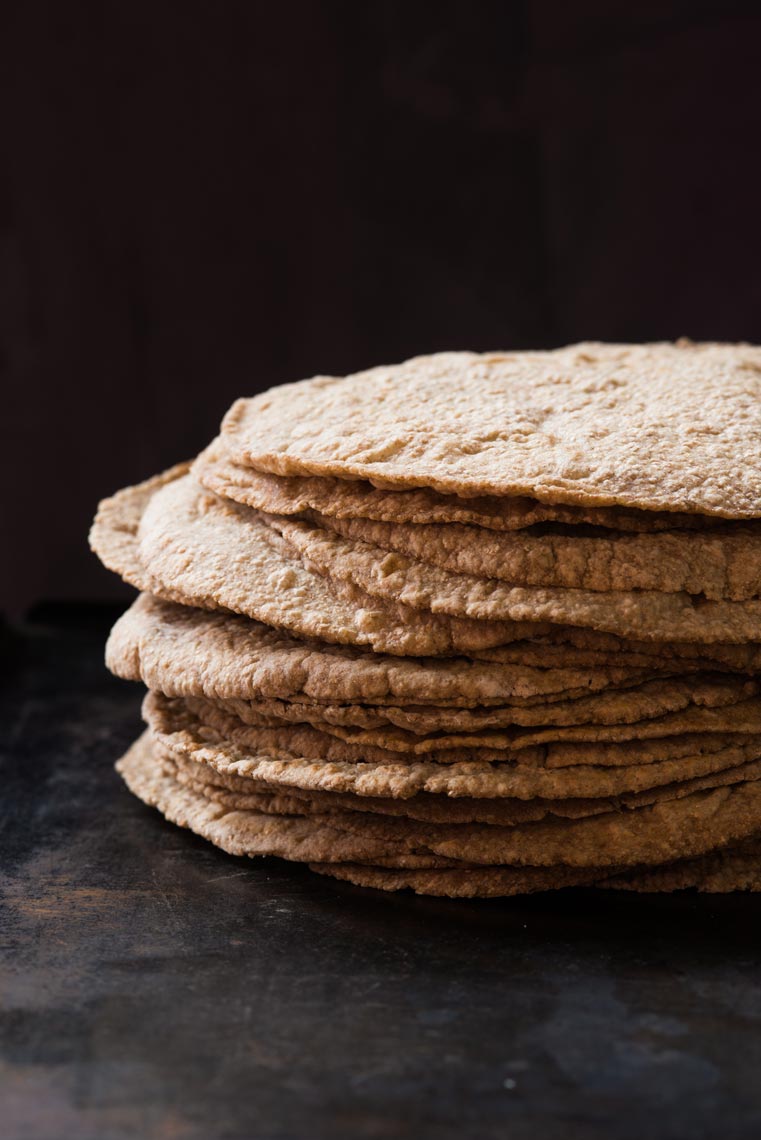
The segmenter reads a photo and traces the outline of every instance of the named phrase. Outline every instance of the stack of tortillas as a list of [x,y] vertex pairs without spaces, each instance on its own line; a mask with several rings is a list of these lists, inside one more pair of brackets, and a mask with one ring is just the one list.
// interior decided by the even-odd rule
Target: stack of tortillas
[[761,348],[682,343],[641,346],[586,344],[551,352],[433,355],[343,378],[317,377],[235,403],[218,437],[199,458],[102,503],[91,538],[101,560],[142,592],[112,632],[106,658],[115,674],[147,684],[146,731],[117,766],[131,789],[144,801],[233,854],[282,856],[354,883],[444,895],[503,895],[584,883],[648,891],[692,887],[712,892],[761,886]]

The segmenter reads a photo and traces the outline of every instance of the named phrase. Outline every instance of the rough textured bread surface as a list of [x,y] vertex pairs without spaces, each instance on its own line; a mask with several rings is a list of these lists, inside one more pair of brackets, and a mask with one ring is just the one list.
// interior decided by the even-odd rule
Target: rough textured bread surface
[[[634,741],[645,743],[650,741],[699,732],[705,733],[756,734],[761,731],[761,702],[755,699],[726,705],[720,708],[689,707],[684,711],[625,724],[557,724],[501,729],[491,729],[423,735],[390,724],[373,728],[347,727],[313,718],[310,722],[322,731],[362,747],[373,745],[389,750],[418,755],[447,750],[486,748],[520,750],[522,755],[529,748],[560,742],[581,748],[591,742],[628,743]],[[262,724],[261,718],[242,702],[234,702],[230,710],[248,723]],[[266,723],[278,726],[288,721],[272,718]],[[282,706],[286,712],[292,706]]]
[[206,609],[232,610],[307,638],[320,638],[334,643],[366,645],[377,651],[405,655],[431,655],[469,653],[549,630],[549,625],[510,622],[490,623],[450,618],[445,615],[421,614],[403,605],[373,598],[347,583],[332,590],[321,575],[311,572],[286,551],[283,541],[270,528],[253,518],[250,527],[240,527],[240,509],[200,490],[178,467],[139,486],[128,488],[101,504],[97,524],[91,532],[91,545],[103,562],[128,582],[163,599]]
[[573,645],[572,633],[587,634],[593,631],[579,630],[558,626],[554,635],[522,640],[474,655],[480,660],[540,667],[603,667],[608,666],[685,674],[696,671],[718,670],[754,674],[761,668],[761,647],[756,643],[741,645],[662,642],[637,642],[631,639],[619,639],[619,648],[584,645],[585,638],[579,638],[581,645]]
[[443,353],[372,369],[346,378],[322,377],[283,386],[234,404],[222,425],[226,446],[233,461],[279,475],[316,475],[365,479],[382,488],[428,487],[440,492],[467,495],[529,496],[543,502],[691,512],[734,518],[761,516],[761,469],[757,461],[761,439],[761,349],[745,345],[688,344],[619,345],[587,343],[549,352],[489,354]]
[[[633,807],[645,806],[658,800],[679,798],[701,788],[696,781],[614,798],[555,800],[537,798],[529,801],[512,799],[458,798],[422,793],[406,798],[383,797],[301,788],[260,780],[218,768],[181,751],[166,748],[155,734],[152,738],[154,753],[160,765],[182,784],[227,807],[249,809],[275,814],[309,815],[351,811],[403,817],[430,823],[483,823],[501,826],[514,826],[538,821],[552,816],[572,820]],[[721,782],[737,782],[737,774],[728,774]]]
[[226,773],[177,751],[166,750],[154,735],[153,741],[154,755],[160,756],[160,763],[181,783],[226,807],[243,808],[274,814],[319,815],[349,811],[408,817],[422,822],[443,823],[484,823],[506,826],[537,821],[552,815],[571,818],[613,810],[613,805],[605,800],[564,802],[545,800],[492,800],[461,798],[455,800],[423,794],[406,799],[361,796],[350,793],[301,789]]
[[[271,513],[291,515],[311,510],[336,519],[362,519],[415,524],[467,524],[498,531],[516,531],[548,522],[570,525],[591,525],[624,532],[643,533],[678,529],[707,530],[722,526],[722,520],[694,514],[641,511],[618,507],[581,507],[555,503],[545,503],[525,497],[463,497],[454,494],[442,495],[427,488],[412,490],[380,490],[367,481],[324,477],[278,476],[235,462],[227,450],[224,437],[219,437],[193,463],[193,474],[201,484],[225,498]],[[758,523],[749,523],[756,530]]]
[[218,715],[212,725],[202,719],[180,698],[170,699],[151,693],[144,703],[144,717],[161,745],[209,765],[222,772],[304,789],[329,790],[357,795],[407,798],[424,793],[454,797],[537,799],[567,799],[609,797],[682,783],[694,788],[699,778],[703,787],[720,782],[723,773],[732,772],[761,757],[761,739],[753,737],[718,750],[639,764],[603,768],[592,763],[562,768],[545,768],[508,761],[501,763],[472,760],[442,765],[427,759],[393,757],[380,761],[326,761],[287,749],[287,737],[265,752],[255,730],[231,716]]
[[743,533],[742,528],[733,527],[732,533],[678,531],[635,535],[606,531],[593,534],[568,532],[536,533],[532,530],[503,534],[472,526],[448,525],[413,525],[355,519],[334,519],[311,511],[306,521],[335,533],[454,573],[525,586],[558,587],[602,592],[638,590],[701,595],[714,600],[750,600],[761,594],[761,534]]
[[134,487],[127,487],[100,502],[89,536],[89,544],[103,564],[139,590],[147,590],[149,579],[140,557],[137,541],[138,528],[145,509],[156,491],[186,475],[188,470],[188,464],[180,464]]
[[617,591],[610,593],[558,588],[511,587],[506,583],[457,574],[286,517],[259,515],[205,491],[188,475],[161,484],[146,502],[144,489],[137,489],[145,505],[138,529],[138,558],[151,592],[186,604],[241,613],[300,635],[339,643],[368,644],[377,650],[405,654],[453,653],[499,645],[554,624],[580,626],[646,641],[742,642],[761,638],[761,601],[702,603],[685,592]]
[[[668,892],[689,888],[708,893],[724,893],[742,890],[754,892],[761,890],[761,844],[752,842],[739,848],[725,849],[694,860],[687,860],[639,873],[626,873],[586,884],[607,889],[647,892]],[[419,894],[448,897],[493,897],[503,895],[529,893],[530,888],[518,880],[512,880],[513,868],[497,868],[489,870],[434,869],[423,871],[341,864],[312,864],[311,870],[359,886],[390,891],[409,889]],[[568,881],[539,886],[541,879],[537,878],[533,889],[537,891],[581,884]]]
[[251,810],[232,810],[179,783],[157,760],[148,734],[144,734],[118,762],[117,769],[133,793],[145,803],[158,809],[167,819],[204,837],[230,854],[254,856],[273,855],[293,861],[360,861],[377,859],[385,865],[418,867],[436,865],[438,860],[435,854],[425,851],[416,854],[413,841],[400,837],[396,845],[383,836],[375,837],[345,831],[339,824],[340,816],[279,816]]
[[[747,848],[729,849],[693,860],[687,860],[640,874],[625,874],[587,883],[564,881],[541,885],[541,878],[534,879],[534,891],[593,884],[597,888],[653,893],[687,889],[708,893],[724,893],[743,890],[753,892],[761,890],[761,850],[755,844]],[[530,893],[531,889],[522,879],[514,880],[512,868],[497,868],[490,870],[433,869],[429,870],[399,870],[361,865],[335,864],[313,864],[309,867],[318,873],[363,887],[392,891],[408,889],[418,894],[454,898],[491,897]]]
[[[397,600],[416,611],[485,623],[515,622],[546,623],[585,627],[645,641],[741,642],[761,638],[761,601],[709,601],[684,593],[620,589],[608,592],[554,587],[514,587],[502,581],[454,573],[359,540],[349,539],[297,519],[260,515],[279,534],[305,566],[329,578],[332,583],[346,583],[372,597]],[[172,492],[172,487],[158,493],[154,502],[164,501]],[[432,537],[430,551],[436,547]]]
[[[515,726],[544,728],[548,726],[605,725],[615,728],[655,720],[693,705],[708,709],[740,704],[758,690],[755,684],[733,677],[698,678],[692,683],[675,678],[660,682],[650,682],[629,690],[606,692],[565,702],[553,702],[538,706],[510,706],[468,709],[447,707],[350,704],[334,705],[271,700],[237,701],[230,705],[230,710],[248,723],[310,723],[328,732],[344,728],[380,729],[405,750],[416,749],[414,737],[435,734],[436,748],[478,743],[474,737],[484,731]],[[394,747],[379,740],[375,741],[385,747]]]
[[[117,765],[132,791],[147,803],[158,808],[168,819],[207,838],[232,854],[275,854],[288,859],[310,859],[310,851],[320,851],[319,862],[311,868],[358,883],[388,889],[410,888],[420,893],[462,896],[511,894],[592,882],[608,888],[644,891],[671,890],[693,887],[703,891],[759,890],[759,840],[746,841],[740,849],[722,849],[696,859],[626,873],[620,865],[605,873],[601,867],[551,866],[469,866],[447,856],[411,851],[415,832],[397,830],[391,842],[383,825],[379,829],[341,827],[341,816],[320,815],[314,804],[309,816],[282,814],[282,809],[305,810],[297,800],[274,802],[271,797],[261,797],[274,812],[232,808],[194,788],[183,785],[157,761],[156,748],[145,733]],[[365,866],[378,851],[375,866]],[[724,822],[724,834],[734,827]],[[715,809],[726,813],[726,803]]]
[[[594,692],[605,682],[613,686],[640,672],[675,673],[721,669],[751,673],[761,662],[759,646],[711,646],[710,653],[702,646],[653,646],[647,654],[639,642],[634,649],[586,647],[590,631],[576,631],[582,644],[554,642],[545,637],[486,652],[477,658],[406,658],[296,638],[243,616],[183,606],[143,594],[114,626],[107,647],[108,668],[127,679],[144,681],[150,687],[161,688],[164,677],[194,677],[196,686],[213,681],[221,695],[240,696],[266,695],[288,697],[302,692],[315,699],[357,700],[432,703],[486,704],[543,693],[560,692],[579,683]],[[572,631],[558,628],[558,636],[571,637]],[[480,666],[516,666],[515,671]]]
[[631,810],[614,811],[571,820],[551,819],[508,827],[479,824],[422,824],[416,821],[345,813],[341,827],[374,836],[385,835],[419,843],[415,850],[485,865],[576,866],[620,867],[625,865],[660,864],[696,856],[759,834],[759,806],[761,782],[754,780],[661,801]]
[[202,695],[222,697],[294,699],[339,702],[359,701],[428,704],[448,703],[465,706],[550,699],[570,691],[592,693],[637,677],[637,671],[613,666],[549,668],[473,661],[465,658],[436,659],[396,657],[348,647],[301,640],[239,615],[207,612],[142,595],[114,626],[107,645],[107,666],[125,679],[139,680],[170,695]]
[[415,894],[453,898],[482,898],[514,896],[592,883],[594,876],[588,869],[566,868],[554,868],[550,871],[543,868],[522,868],[518,867],[458,870],[400,871],[374,866],[345,863],[313,863],[308,865],[312,871],[359,886],[388,891],[411,889]]
[[[480,824],[433,824],[412,819],[353,812],[333,813],[330,818],[330,829],[361,838],[370,844],[357,861],[373,862],[374,842],[386,843],[384,854],[432,855],[478,864],[598,866],[656,864],[694,856],[748,838],[759,831],[759,807],[761,803],[761,781],[755,778],[640,806],[571,820],[555,819],[508,826]],[[139,767],[143,779],[148,771],[158,780],[156,760],[143,754]],[[342,861],[352,860],[345,846],[333,846],[333,856]],[[260,820],[251,825],[258,836]],[[305,831],[294,828],[301,838]],[[119,769],[125,775],[125,761]],[[171,779],[164,772],[160,780]],[[255,853],[278,853],[259,850]]]
[[[366,761],[399,762],[422,756],[431,763],[448,764],[475,761],[483,763],[509,763],[549,769],[584,766],[623,767],[704,755],[737,745],[743,746],[757,739],[761,730],[761,708],[756,731],[699,732],[665,735],[648,739],[569,741],[561,740],[522,745],[520,734],[489,733],[474,737],[471,744],[459,747],[439,747],[437,736],[427,740],[415,738],[412,748],[388,748],[352,739],[351,732],[340,736],[310,724],[269,721],[259,724],[247,706],[231,701],[222,702],[196,697],[185,697],[182,702],[198,720],[223,735],[232,726],[243,726],[254,749],[274,755],[279,752],[340,763]],[[162,702],[169,700],[163,694],[156,693],[150,698]]]
[[[619,591],[609,594],[581,590],[519,587],[457,574],[321,530],[299,521],[268,516],[268,526],[247,509],[222,501],[176,470],[104,502],[90,540],[104,561],[137,586],[165,598],[209,609],[221,609],[243,614],[303,636],[340,643],[367,644],[379,651],[418,655],[467,652],[546,632],[547,625],[577,625],[643,640],[665,640],[741,642],[761,637],[761,602],[696,602],[686,593]],[[137,518],[137,549],[130,543]]]
[[663,892],[691,889],[706,893],[726,893],[736,891],[761,892],[761,840],[753,839],[737,847],[720,849],[699,858],[637,872],[630,872],[612,877],[596,884],[607,889],[626,890],[644,893]]

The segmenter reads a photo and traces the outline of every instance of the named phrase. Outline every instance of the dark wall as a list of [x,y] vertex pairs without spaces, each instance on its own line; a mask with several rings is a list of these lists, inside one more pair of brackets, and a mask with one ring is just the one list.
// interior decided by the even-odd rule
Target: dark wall
[[128,592],[89,555],[84,537],[98,497],[194,453],[212,434],[233,397],[317,372],[343,372],[433,349],[546,346],[582,338],[643,339],[679,336],[761,340],[761,243],[759,239],[761,7],[756,3],[661,0],[650,2],[346,2],[64,3],[27,1],[4,11],[0,223],[0,367],[3,371],[1,604],[13,613],[42,598],[111,597]]

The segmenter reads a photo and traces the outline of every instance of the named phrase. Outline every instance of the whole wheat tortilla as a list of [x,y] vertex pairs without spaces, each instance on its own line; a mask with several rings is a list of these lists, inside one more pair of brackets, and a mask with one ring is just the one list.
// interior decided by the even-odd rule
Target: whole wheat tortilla
[[[697,858],[638,873],[627,872],[589,884],[551,881],[545,886],[539,886],[541,878],[534,879],[534,890],[555,889],[562,886],[593,885],[598,888],[647,892],[669,892],[689,888],[708,893],[725,893],[740,890],[761,891],[761,848],[756,840],[737,848],[725,849]],[[332,864],[313,865],[309,868],[318,873],[362,886],[391,891],[410,889],[421,895],[452,897],[498,897],[502,895],[529,893],[529,889],[512,879],[512,868],[399,871],[362,865]]]
[[542,524],[589,525],[633,533],[649,533],[673,529],[712,530],[724,526],[722,520],[694,514],[680,514],[622,508],[568,506],[560,503],[543,503],[526,497],[464,497],[455,494],[443,495],[426,488],[411,490],[380,490],[367,481],[322,477],[273,475],[236,462],[228,453],[224,436],[219,436],[194,462],[192,470],[195,478],[205,487],[221,496],[268,513],[290,515],[312,510],[335,519],[363,519],[397,523],[426,524],[463,524],[498,531],[516,531]]
[[478,526],[405,524],[354,519],[336,519],[310,511],[303,519],[318,528],[457,574],[532,587],[557,587],[599,592],[638,590],[701,595],[708,599],[742,601],[761,595],[761,533],[745,533],[741,525],[734,524],[731,533],[676,531],[652,534],[585,533],[584,528],[566,528],[564,533],[492,532]]
[[[300,861],[312,847],[331,846],[314,869],[324,869],[340,852],[359,851],[358,863],[371,863],[371,852],[385,846],[374,865],[386,868],[409,861],[410,870],[419,870],[429,851],[409,851],[418,825],[411,821],[366,820],[358,833],[353,823],[337,825],[341,817],[266,816],[262,813],[229,810],[184,787],[156,767],[149,740],[144,736],[130,749],[117,766],[133,792],[150,805],[158,807],[167,818],[202,835],[232,854],[275,854]],[[469,867],[457,870],[447,889],[443,889],[445,881],[436,876],[428,881],[429,893],[509,893],[508,884],[515,894],[542,884],[546,888],[603,878],[602,866],[568,864],[522,868],[490,867],[488,872]],[[639,838],[637,857],[648,844],[642,837],[652,830],[656,815],[662,818],[665,808],[695,817],[710,811],[715,831],[735,832],[744,830],[743,814],[753,803],[754,784],[747,784],[629,813],[628,821],[636,819]],[[586,839],[603,825],[609,830],[621,817],[603,815],[576,823],[532,824],[525,828],[513,828],[511,834],[527,850],[539,835],[567,831]],[[469,838],[491,832],[491,841],[504,845],[505,827],[466,827]],[[441,836],[463,830],[451,827],[426,827],[425,832],[437,836],[433,846],[442,846]],[[453,869],[451,863],[433,862],[427,871]],[[721,827],[715,827],[715,816],[722,815]],[[537,875],[517,873],[521,870],[537,870]],[[624,869],[610,863],[609,872]],[[459,846],[445,839],[443,845]],[[350,859],[333,865],[343,867]],[[502,892],[494,888],[501,882]]]
[[[659,792],[638,793],[628,797],[563,800],[536,799],[532,800],[457,798],[421,793],[405,799],[296,788],[221,772],[205,762],[194,760],[186,754],[165,748],[156,737],[151,737],[155,762],[171,777],[196,792],[232,810],[253,810],[269,814],[312,815],[338,814],[344,817],[346,812],[402,817],[426,823],[489,824],[501,826],[515,826],[554,817],[570,820],[650,803],[661,797]],[[669,798],[688,794],[695,789],[675,786],[663,794]]]
[[[581,747],[587,743],[647,741],[700,732],[740,735],[761,733],[761,702],[754,698],[717,708],[694,707],[650,719],[621,724],[565,724],[458,732],[422,735],[390,724],[373,728],[354,727],[320,721],[314,716],[310,722],[323,731],[359,747],[374,746],[403,753],[420,755],[452,749],[480,749],[484,748],[524,750],[537,746],[560,742]],[[232,702],[228,707],[246,723],[261,724],[261,718],[246,702]],[[288,722],[283,717],[266,721],[276,727]],[[294,713],[294,721],[300,716],[304,714]],[[286,711],[293,706],[283,706]]]
[[179,467],[135,487],[127,488],[101,503],[90,534],[90,544],[103,563],[133,585],[163,599],[205,609],[231,610],[303,636],[345,644],[366,645],[379,652],[420,656],[468,653],[551,629],[547,623],[488,623],[420,613],[400,604],[372,598],[347,582],[331,588],[324,578],[307,570],[297,559],[288,555],[282,539],[270,528],[253,519],[250,526],[240,527],[239,508],[198,489]]
[[288,384],[234,404],[222,424],[227,453],[235,462],[280,475],[314,475],[364,479],[382,488],[429,487],[439,492],[466,495],[529,496],[543,502],[688,512],[732,518],[761,516],[761,350],[752,346],[679,343],[632,346],[588,343],[548,352],[496,353],[442,353],[365,371],[346,378],[324,377]]
[[[761,733],[712,733],[708,732],[666,736],[656,738],[615,741],[559,741],[537,746],[545,750],[544,767],[554,769],[575,768],[580,765],[592,764],[597,767],[629,767],[664,762],[674,762],[692,757],[703,757],[735,747],[753,749],[761,746]],[[527,749],[530,756],[534,749]]]
[[[393,869],[400,867],[438,869],[457,867],[460,875],[474,874],[474,882],[487,882],[487,873],[481,868],[472,869],[449,859],[406,851],[404,842],[391,844],[343,832],[335,822],[339,816],[310,817],[269,815],[252,811],[231,811],[176,781],[155,765],[149,740],[145,736],[136,741],[116,766],[131,791],[148,806],[155,807],[171,822],[195,832],[230,854],[252,856],[271,855],[297,862],[309,861],[309,852],[314,848],[322,850],[320,866],[336,865],[341,854],[354,850],[359,864],[377,851],[375,865]],[[600,874],[599,869],[559,867],[547,868],[516,868],[488,874],[488,882],[510,884],[514,893],[588,881]]]
[[[562,692],[566,684],[574,688],[579,682],[591,692],[638,676],[639,671],[680,673],[726,668],[751,673],[761,662],[761,650],[756,646],[711,646],[712,657],[670,657],[639,654],[630,663],[627,648],[598,651],[588,650],[573,644],[555,644],[545,639],[524,640],[474,658],[401,658],[356,648],[296,639],[246,617],[179,605],[143,593],[113,628],[107,649],[109,667],[120,676],[166,690],[173,660],[177,660],[179,675],[213,679],[221,696],[269,695],[287,697],[303,693],[312,699],[363,699],[393,703],[491,703],[531,697],[532,693]],[[499,665],[515,666],[514,670],[493,669]],[[746,649],[759,657],[752,661]],[[660,654],[668,647],[657,646]]]
[[[484,623],[465,623],[465,628],[455,623],[470,656],[494,663],[529,663],[528,653],[533,653],[532,663],[541,668],[543,654],[547,651],[547,667],[555,666],[551,654],[558,652],[558,646],[568,646],[570,655],[560,667],[573,666],[577,658],[579,667],[593,666],[598,663],[585,660],[583,655],[590,651],[606,655],[600,666],[625,669],[661,669],[668,672],[689,659],[691,666],[712,662],[731,670],[752,671],[761,668],[761,646],[718,643],[706,646],[683,643],[651,643],[624,640],[598,631],[536,623],[525,624],[522,637],[517,623],[513,629],[517,641],[512,652],[508,643],[494,647],[482,644]],[[174,589],[150,582],[140,559],[136,538],[139,522],[147,504],[156,490],[182,477],[186,466],[182,465],[135,488],[128,488],[101,503],[90,536],[91,545],[104,563],[140,589],[151,587],[169,601],[178,596]],[[411,625],[409,630],[397,628],[396,633],[407,643],[420,638],[428,654],[445,650],[446,637],[441,637],[442,621],[448,626],[447,619],[431,618],[426,632],[420,633],[420,615],[403,607],[398,611]],[[381,609],[360,610],[359,622],[371,625],[380,616],[382,622],[391,621],[390,612]],[[382,630],[374,646],[377,651],[388,631]],[[470,635],[474,624],[478,626],[478,636],[466,638],[463,629]],[[196,598],[196,603],[204,608],[209,600]],[[177,599],[187,607],[191,600],[184,596]],[[335,598],[330,594],[330,606],[336,606]],[[626,654],[635,654],[634,660],[627,660]]]
[[[484,734],[468,747],[437,748],[435,739],[422,749],[420,739],[416,739],[417,749],[388,749],[379,745],[355,742],[348,733],[345,738],[304,723],[263,725],[240,719],[235,706],[203,698],[183,698],[185,706],[196,719],[224,736],[232,726],[245,729],[247,748],[275,756],[305,756],[327,762],[352,763],[359,761],[398,762],[422,756],[431,763],[444,764],[472,761],[549,768],[576,767],[580,765],[623,767],[704,755],[735,746],[745,746],[761,739],[761,701],[758,710],[759,732],[696,732],[635,740],[552,741],[521,747],[521,734],[514,733],[508,737],[509,747],[499,747],[503,734]],[[149,700],[166,701],[166,697],[158,693]]]
[[159,766],[152,752],[150,740],[142,737],[116,766],[132,790],[144,801],[158,807],[172,821],[198,832],[233,854],[278,854],[301,861],[316,846],[328,851],[317,860],[323,862],[373,862],[374,856],[385,863],[414,855],[417,867],[421,858],[436,856],[475,864],[549,866],[597,866],[600,878],[604,867],[647,864],[692,857],[748,838],[760,830],[758,810],[761,799],[761,781],[740,783],[639,808],[569,821],[557,819],[507,827],[478,824],[434,824],[349,811],[325,815],[272,817],[262,813],[228,809],[183,786]]
[[[387,749],[379,745],[356,743],[351,739],[351,732],[341,736],[328,730],[330,726],[316,727],[311,724],[257,716],[245,702],[215,700],[190,696],[181,698],[188,710],[202,723],[223,734],[234,724],[244,729],[251,747],[271,755],[283,754],[306,756],[329,762],[348,763],[359,761],[398,761],[416,758],[417,750]],[[487,761],[510,762],[545,767],[551,746],[543,744],[521,749],[515,740],[513,748],[491,747],[487,738],[469,747],[437,749],[433,740],[427,748],[418,750],[432,763],[450,763],[477,759]],[[601,754],[615,748],[629,748],[627,742],[621,745],[600,744]],[[700,735],[705,751],[711,751],[709,742],[713,737]],[[162,702],[169,699],[158,691],[148,699]],[[725,744],[737,743],[732,737]],[[561,754],[561,761],[566,759],[566,754]],[[747,738],[741,735],[740,742]]]
[[693,889],[705,893],[725,893],[737,891],[761,892],[761,839],[754,838],[740,846],[713,851],[696,859],[638,871],[628,872],[608,878],[596,885],[606,889],[635,891],[640,893],[669,892],[686,889]]
[[570,691],[592,693],[637,677],[637,672],[618,668],[544,669],[516,664],[482,663],[462,658],[418,659],[377,654],[356,648],[301,641],[245,617],[189,608],[142,594],[115,624],[107,643],[106,656],[109,669],[125,679],[138,680],[169,695],[205,695],[214,697],[271,698],[337,702],[365,701],[463,706],[530,702],[553,699]]
[[[254,856],[274,855],[292,861],[307,862],[316,857],[325,862],[376,858],[385,866],[434,867],[440,858],[426,851],[415,853],[414,844],[401,837],[396,844],[389,844],[384,837],[375,838],[344,831],[338,824],[339,816],[281,816],[248,810],[232,810],[179,783],[156,763],[149,735],[144,733],[117,763],[116,768],[131,791],[146,804],[156,808],[171,822],[201,835],[230,854]],[[452,865],[452,860],[444,859],[444,865]]]
[[405,817],[422,822],[467,824],[480,823],[502,826],[515,826],[554,817],[571,820],[645,806],[663,800],[680,798],[702,789],[736,783],[760,770],[759,763],[747,764],[720,774],[715,780],[711,775],[656,788],[609,797],[558,799],[536,798],[529,800],[506,798],[451,797],[421,792],[407,798],[359,795],[355,793],[308,789],[257,780],[220,771],[204,761],[196,761],[185,753],[165,749],[154,736],[153,748],[159,764],[181,783],[228,808],[251,809],[269,814],[311,815],[350,811]]
[[[517,655],[519,660],[528,664],[531,651],[553,650],[557,653],[564,650],[579,654],[579,664],[589,652],[601,655],[601,659],[607,663],[631,664],[630,658],[644,658],[641,665],[646,668],[656,659],[667,668],[678,664],[678,670],[703,662],[715,662],[716,666],[738,672],[755,672],[761,668],[761,647],[760,643],[738,644],[715,642],[709,644],[671,641],[663,642],[647,642],[587,628],[557,625],[550,627],[548,632],[535,631],[529,639],[518,640],[502,646],[479,650],[473,656],[480,660],[508,663]],[[548,653],[548,665],[553,658]]]
[[[264,526],[254,512],[205,492],[187,475],[153,487],[138,526],[138,552],[122,565],[125,577],[138,560],[144,571],[132,579],[136,585],[164,598],[204,608],[231,610],[308,637],[349,644],[367,644],[379,651],[419,655],[475,651],[544,632],[553,624],[585,626],[640,640],[665,640],[742,642],[761,637],[761,602],[696,602],[688,595],[630,591],[602,594],[590,591],[517,587],[451,573],[360,542],[352,542],[296,520],[270,516]],[[126,547],[125,527],[116,528],[118,496],[102,507],[90,538],[108,566],[116,566]],[[109,545],[107,519],[111,518],[118,542]],[[127,494],[123,512],[132,519],[136,512]],[[134,497],[145,503],[146,486],[134,489]]]
[[183,478],[188,472],[189,464],[181,463],[135,486],[127,487],[100,502],[89,535],[89,545],[106,568],[116,573],[128,583],[143,591],[148,589],[149,577],[141,560],[137,542],[137,533],[143,513],[154,494],[160,489]]
[[429,853],[479,864],[500,865],[620,867],[657,864],[695,857],[718,847],[734,845],[761,832],[761,781],[755,779],[665,800],[631,810],[614,811],[573,820],[551,819],[508,827],[479,824],[426,824],[413,820],[346,812],[341,819],[341,828],[374,838],[385,837],[417,843],[416,854]]
[[[363,541],[348,539],[295,518],[259,515],[309,569],[329,578],[332,583],[346,583],[374,598],[395,599],[419,612],[484,622],[543,622],[586,627],[644,641],[741,642],[761,639],[761,601],[705,601],[690,594],[621,589],[605,593],[591,590],[513,586],[498,580],[458,574]],[[176,494],[169,487],[159,493],[145,515],[161,509],[159,505],[172,494],[172,509],[177,512]]]
[[[408,705],[404,706],[353,704],[332,705],[270,699],[251,701],[233,699],[220,702],[246,723],[275,725],[279,722],[312,724],[327,732],[342,728],[381,729],[391,737],[398,735],[404,749],[415,747],[407,737],[435,735],[436,747],[447,747],[446,739],[452,738],[455,747],[476,743],[475,734],[496,728],[592,725],[621,726],[650,721],[693,706],[709,709],[742,703],[757,693],[757,683],[734,676],[698,677],[687,679],[672,678],[621,691],[613,690],[587,697],[532,706],[500,706],[463,708]],[[739,727],[735,729],[722,727],[723,731],[744,731]],[[386,746],[379,738],[376,743]]]
[[423,793],[449,797],[535,799],[590,799],[615,796],[681,783],[694,787],[696,780],[711,776],[710,784],[720,781],[719,774],[737,769],[761,758],[761,738],[753,738],[717,751],[644,764],[618,767],[596,767],[590,764],[556,769],[521,765],[514,762],[492,763],[475,760],[441,765],[427,759],[339,762],[328,762],[292,753],[284,747],[260,752],[256,734],[234,717],[220,718],[214,727],[200,720],[181,698],[170,699],[149,693],[142,712],[160,746],[210,766],[223,773],[246,777],[269,784],[281,784],[307,790],[333,791],[367,797],[407,798]]
[[[616,667],[658,672],[687,674],[691,672],[715,670],[734,672],[755,673],[761,668],[761,647],[756,643],[741,645],[686,643],[639,643],[621,638],[619,648],[596,648],[573,644],[567,635],[574,631],[569,627],[557,627],[557,633],[553,639],[539,637],[515,642],[473,654],[474,659],[498,663],[550,668],[574,667],[579,668]],[[592,632],[577,629],[578,633]]]
[[388,891],[410,889],[419,895],[455,898],[488,898],[513,896],[591,884],[594,880],[588,869],[570,868],[499,867],[462,870],[401,871],[374,866],[344,863],[310,863],[309,869],[319,874],[348,882],[356,886]]
[[268,814],[317,815],[355,811],[406,817],[425,822],[444,823],[485,823],[506,826],[538,821],[552,815],[573,819],[614,810],[616,803],[607,799],[562,801],[536,799],[531,801],[499,799],[493,800],[462,798],[457,799],[421,794],[405,799],[386,797],[365,797],[350,793],[308,790],[273,784],[219,772],[207,764],[193,760],[184,754],[166,750],[154,739],[153,754],[160,766],[180,783],[227,808],[263,812]]
[[761,781],[755,779],[660,802],[635,810],[589,817],[569,823],[544,821],[511,829],[491,828],[477,824],[455,833],[454,826],[429,825],[442,833],[428,838],[427,847],[437,855],[491,864],[516,862],[544,866],[560,863],[573,866],[631,864],[657,864],[700,855],[714,848],[741,841],[761,831]]

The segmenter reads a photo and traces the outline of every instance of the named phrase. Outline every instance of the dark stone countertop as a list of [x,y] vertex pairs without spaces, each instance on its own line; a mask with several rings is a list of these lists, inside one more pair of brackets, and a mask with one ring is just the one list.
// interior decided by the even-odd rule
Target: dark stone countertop
[[164,821],[129,795],[111,765],[139,730],[140,689],[110,678],[101,664],[105,625],[88,613],[46,612],[19,637],[3,637],[2,750],[2,1035],[0,1132],[8,1140],[246,1138],[351,1140],[395,1138],[615,1138],[756,1137],[761,1133],[761,896],[635,897],[576,890],[515,900],[464,902],[379,894],[336,883],[280,861],[235,859]]

